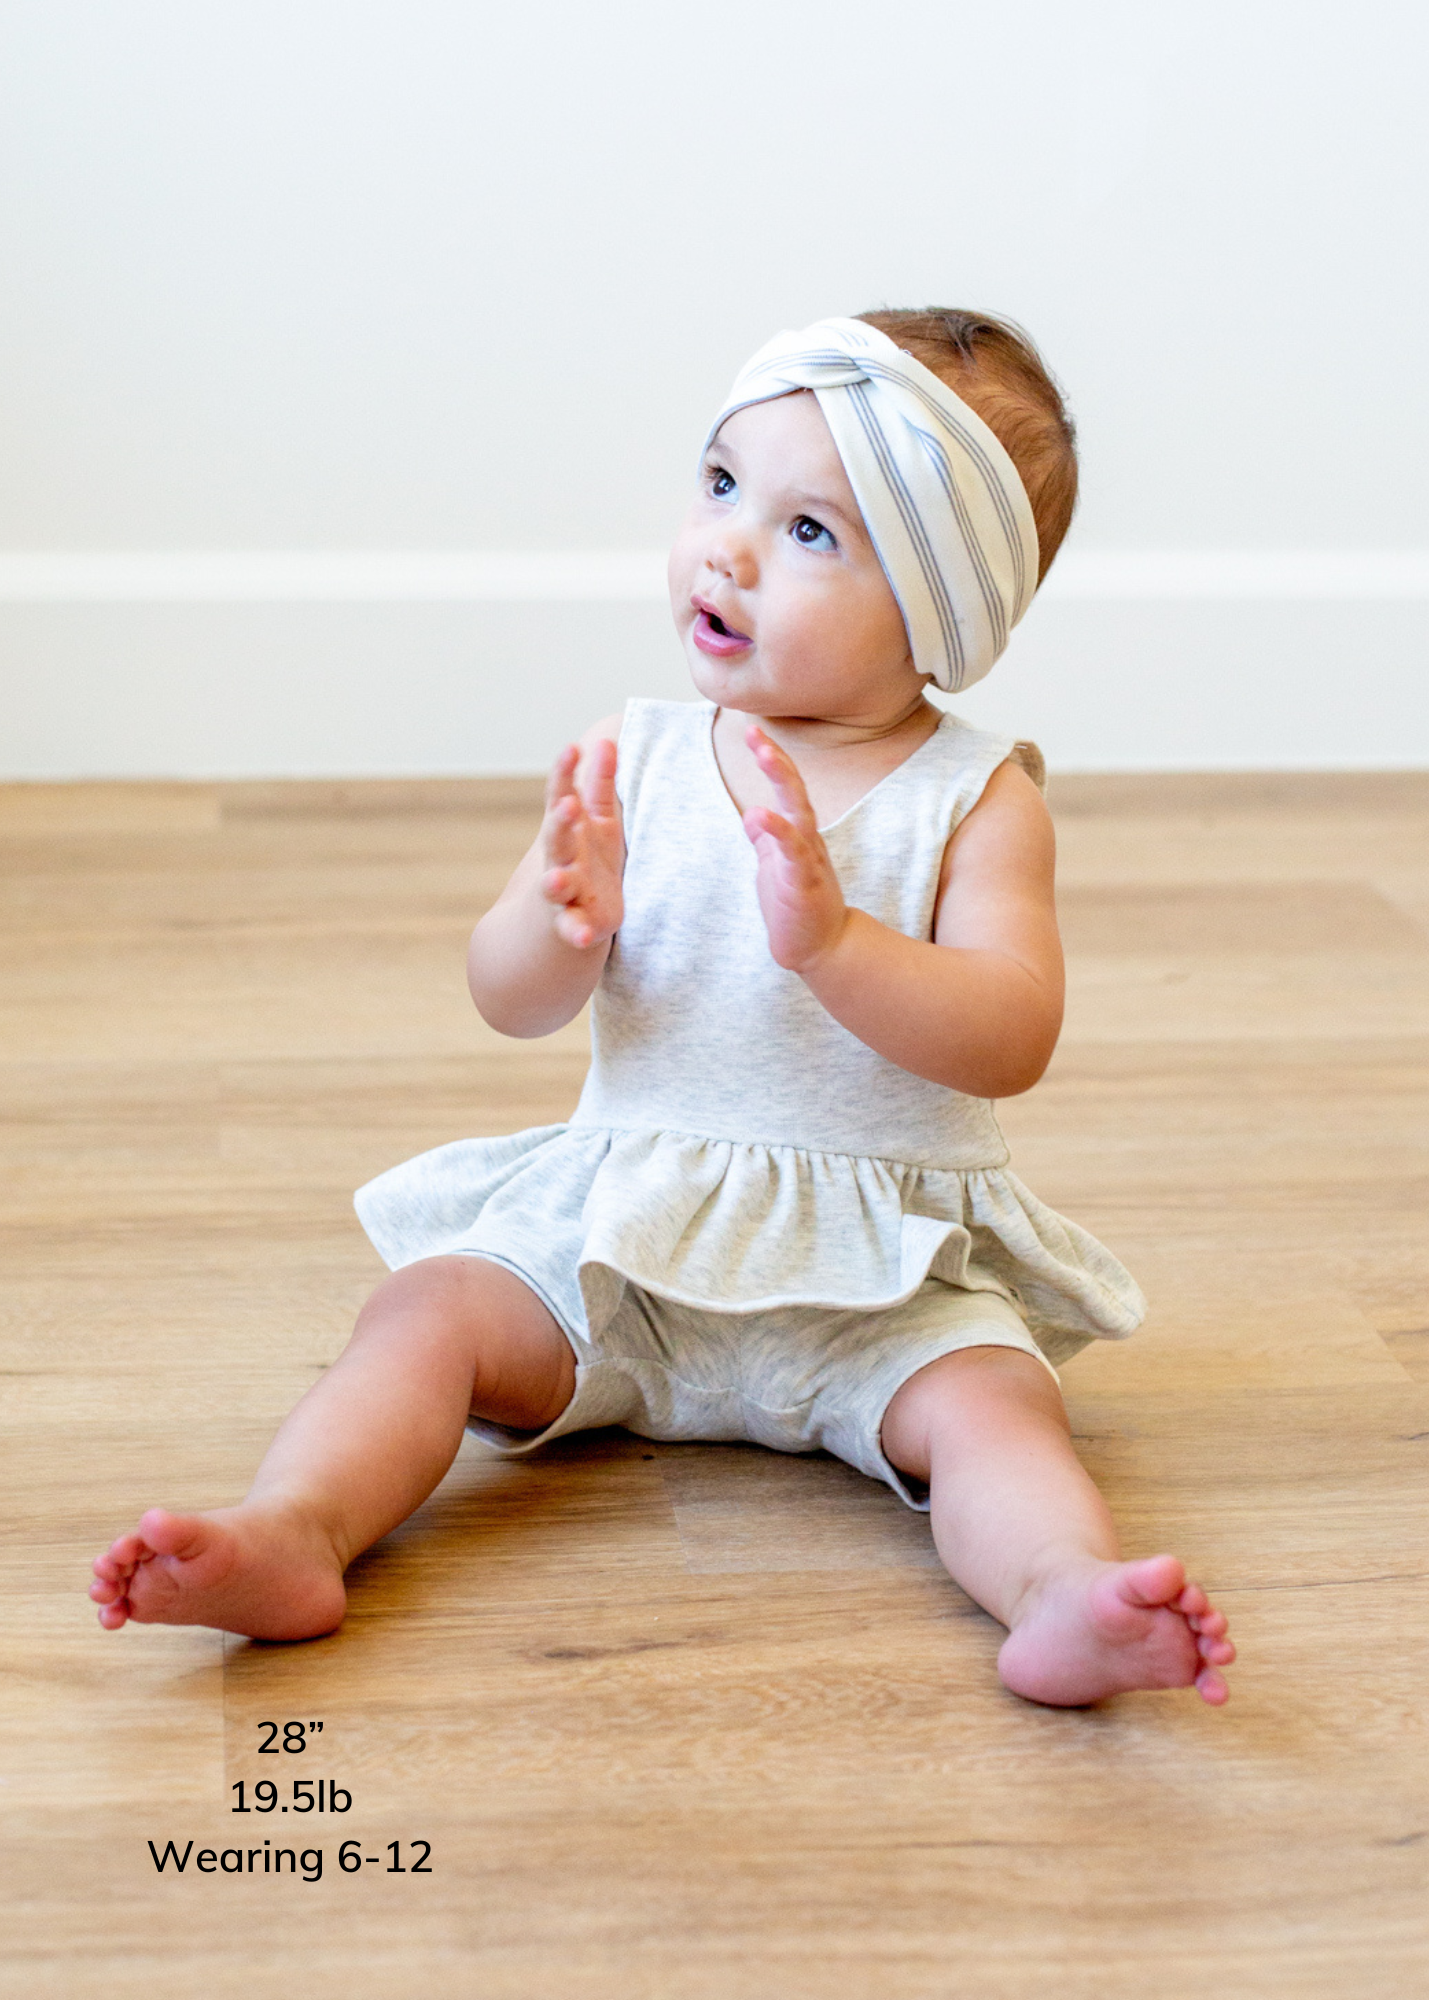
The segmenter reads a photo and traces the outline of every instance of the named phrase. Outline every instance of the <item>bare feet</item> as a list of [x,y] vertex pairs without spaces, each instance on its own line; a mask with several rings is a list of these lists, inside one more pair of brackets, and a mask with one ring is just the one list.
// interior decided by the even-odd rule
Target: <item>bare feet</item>
[[1166,1555],[1117,1564],[1089,1558],[1086,1565],[1055,1573],[1027,1598],[998,1656],[1002,1681],[1017,1695],[1050,1705],[1079,1706],[1118,1692],[1194,1685],[1204,1701],[1216,1706],[1228,1700],[1228,1689],[1219,1669],[1234,1660],[1235,1648],[1226,1637],[1227,1619],[1213,1608],[1198,1585],[1187,1583],[1181,1562]]
[[176,1515],[157,1508],[144,1513],[135,1532],[122,1536],[93,1565],[96,1580],[89,1590],[104,1628],[115,1631],[129,1621],[209,1626],[267,1640],[303,1639],[333,1631],[342,1619],[346,1603],[341,1564],[321,1526],[293,1507],[247,1505],[206,1514]]

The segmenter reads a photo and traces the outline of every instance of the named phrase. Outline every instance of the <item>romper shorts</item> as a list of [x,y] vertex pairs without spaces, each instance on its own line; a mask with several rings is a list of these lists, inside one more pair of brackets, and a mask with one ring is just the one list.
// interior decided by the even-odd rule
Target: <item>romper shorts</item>
[[[620,1305],[596,1342],[562,1324],[576,1360],[576,1390],[563,1413],[540,1433],[529,1433],[473,1418],[467,1428],[502,1455],[519,1456],[564,1435],[613,1424],[658,1442],[750,1442],[793,1454],[825,1450],[890,1487],[913,1509],[927,1512],[928,1498],[896,1469],[883,1453],[880,1434],[886,1408],[905,1380],[942,1355],[977,1346],[1011,1347],[1035,1358],[1057,1375],[1010,1300],[997,1291],[964,1289],[930,1276],[906,1302],[876,1311],[793,1306],[742,1314],[680,1304],[627,1283]],[[1075,1336],[1056,1336],[1060,1359],[1087,1343]],[[507,1266],[543,1297],[529,1276],[513,1264]]]

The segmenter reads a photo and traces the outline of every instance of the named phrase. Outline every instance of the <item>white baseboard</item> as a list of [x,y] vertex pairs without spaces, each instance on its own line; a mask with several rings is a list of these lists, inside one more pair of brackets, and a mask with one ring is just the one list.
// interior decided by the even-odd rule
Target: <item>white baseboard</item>
[[[683,698],[692,693],[670,631],[659,558],[653,555],[232,554],[59,555],[0,557],[0,777],[11,779],[492,774],[541,770],[562,742],[633,693]],[[1429,766],[1429,557],[1416,553],[1184,553],[1067,555],[990,679],[954,703],[968,718],[1040,740],[1052,766],[1062,770],[1399,768]]]

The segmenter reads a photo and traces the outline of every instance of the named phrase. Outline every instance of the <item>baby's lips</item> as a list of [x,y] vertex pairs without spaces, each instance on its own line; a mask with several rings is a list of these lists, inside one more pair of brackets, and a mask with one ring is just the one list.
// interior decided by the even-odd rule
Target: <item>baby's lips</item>
[[692,598],[692,604],[696,612],[712,620],[716,620],[725,628],[721,635],[744,644],[752,643],[752,636],[734,627],[724,616],[713,602],[697,595]]
[[701,611],[697,614],[693,628],[693,642],[700,651],[712,659],[727,660],[742,658],[748,655],[753,640],[721,625],[718,630],[709,613]]

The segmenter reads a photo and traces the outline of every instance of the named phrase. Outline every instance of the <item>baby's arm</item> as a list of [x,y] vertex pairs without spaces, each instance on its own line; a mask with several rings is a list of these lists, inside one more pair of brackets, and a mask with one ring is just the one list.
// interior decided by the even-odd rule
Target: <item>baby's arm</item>
[[1055,1047],[1063,1009],[1063,966],[1053,898],[1054,845],[1051,821],[1035,785],[1018,766],[1002,764],[948,845],[931,943],[909,938],[846,904],[797,769],[783,751],[752,726],[747,739],[782,808],[755,808],[743,821],[759,857],[759,894],[775,959],[800,975],[832,1016],[872,1048],[906,1070],[974,1096],[1000,1098],[1026,1091],[1042,1075]]
[[620,716],[607,717],[558,757],[549,780],[542,829],[495,904],[476,926],[468,952],[468,984],[477,1009],[493,1028],[512,1037],[531,1038],[551,1033],[574,1018],[594,991],[623,915],[622,880],[625,852],[620,808],[614,785]]

